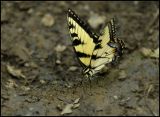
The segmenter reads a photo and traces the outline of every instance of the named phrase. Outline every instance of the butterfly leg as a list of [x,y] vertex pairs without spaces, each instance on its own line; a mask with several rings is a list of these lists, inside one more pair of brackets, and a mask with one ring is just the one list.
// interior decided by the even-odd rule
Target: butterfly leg
[[99,87],[99,81],[97,77],[96,79],[96,83]]
[[85,90],[86,92],[84,85],[85,87],[84,83],[84,79],[83,77],[80,83],[80,87],[81,85],[83,89],[83,91],[81,95],[81,99],[83,99],[85,94]]
[[92,84],[91,77],[89,77],[90,90],[90,94],[88,95],[93,95],[92,92],[91,87],[92,89]]

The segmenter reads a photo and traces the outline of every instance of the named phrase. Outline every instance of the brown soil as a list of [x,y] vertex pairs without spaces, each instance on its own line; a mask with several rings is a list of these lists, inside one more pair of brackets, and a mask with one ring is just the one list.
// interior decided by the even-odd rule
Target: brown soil
[[[1,2],[1,83],[1,115],[60,115],[63,108],[68,104],[73,103],[75,99],[80,98],[79,105],[76,109],[72,109],[73,113],[67,114],[72,116],[79,115],[129,115],[159,115],[159,59],[145,56],[140,52],[141,48],[149,48],[153,50],[159,47],[159,2],[76,2],[68,2],[58,1],[56,2]],[[101,16],[105,16],[107,21],[114,17],[118,18],[118,30],[117,32],[120,39],[124,40],[126,47],[123,55],[115,65],[108,65],[109,70],[105,69],[92,80],[90,89],[90,83],[87,79],[81,86],[80,82],[83,77],[81,73],[81,68],[77,60],[72,47],[67,26],[66,13],[68,8],[72,8],[79,16],[88,21],[93,12]],[[14,66],[13,70],[21,70],[21,76],[11,75],[6,66]],[[51,20],[55,20],[52,25],[43,23],[42,20],[46,14],[51,14]],[[60,52],[56,52],[55,47],[60,44],[67,48]],[[76,66],[78,68],[76,69],[67,70],[72,66]],[[56,61],[60,59],[60,63]],[[23,73],[25,77],[21,77]]]

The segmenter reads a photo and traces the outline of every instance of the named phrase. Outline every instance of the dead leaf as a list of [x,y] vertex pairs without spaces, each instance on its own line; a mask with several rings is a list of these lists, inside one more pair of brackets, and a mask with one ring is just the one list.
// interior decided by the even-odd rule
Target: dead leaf
[[159,48],[158,48],[153,51],[149,48],[141,48],[141,50],[140,50],[143,55],[148,57],[159,58]]
[[74,105],[75,104],[79,103],[80,98],[78,98],[74,101]]
[[75,101],[71,104],[67,104],[63,110],[62,109],[61,115],[72,113],[72,109],[78,108],[80,105],[79,100],[81,99],[79,98],[75,99]]
[[74,109],[79,107],[80,105],[80,103],[76,103],[78,104],[74,104],[73,107]]
[[150,56],[155,58],[159,58],[159,48],[156,49],[152,52]]
[[22,71],[18,69],[15,69],[13,66],[7,65],[7,69],[10,74],[15,77],[20,78],[26,78],[26,76],[22,74]]
[[75,101],[71,104],[67,104],[63,110],[62,109],[61,115],[72,113],[72,109],[78,108],[80,105],[79,100],[81,99],[79,98],[75,99]]
[[150,50],[152,49],[146,48],[141,48],[140,52],[141,50],[141,53],[145,56],[149,56],[152,51]]
[[62,109],[61,115],[72,113],[72,110],[73,104],[67,104],[63,110]]
[[78,98],[74,101],[73,106],[74,109],[79,107],[80,105],[79,101],[80,99],[80,98]]
[[18,86],[14,80],[10,79],[7,81],[6,87],[9,88],[13,88],[16,87],[14,88],[18,87]]

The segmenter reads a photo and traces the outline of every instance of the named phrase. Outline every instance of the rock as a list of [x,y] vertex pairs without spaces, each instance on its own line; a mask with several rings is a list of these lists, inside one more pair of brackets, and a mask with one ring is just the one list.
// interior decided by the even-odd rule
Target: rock
[[117,79],[122,80],[126,79],[127,75],[125,71],[123,69],[120,73],[119,71],[119,78]]
[[92,28],[93,27],[95,30],[99,25],[104,23],[106,18],[104,17],[106,16],[100,16],[97,14],[93,13],[90,17],[88,21]]
[[55,22],[55,21],[54,17],[50,14],[45,14],[42,19],[41,21],[43,25],[47,27],[51,27]]
[[75,71],[79,68],[75,66],[71,66],[70,68],[69,66],[69,71]]
[[66,48],[66,46],[62,45],[57,45],[55,48],[56,51],[59,52],[63,52]]

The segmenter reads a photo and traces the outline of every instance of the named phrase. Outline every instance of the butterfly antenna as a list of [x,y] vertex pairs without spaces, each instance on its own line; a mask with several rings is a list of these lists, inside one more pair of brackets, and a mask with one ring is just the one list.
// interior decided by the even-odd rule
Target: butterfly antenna
[[[96,82],[96,84],[99,85],[99,82],[98,77],[99,77],[96,73],[95,76],[94,75]],[[100,72],[100,70],[96,70],[99,72]]]

